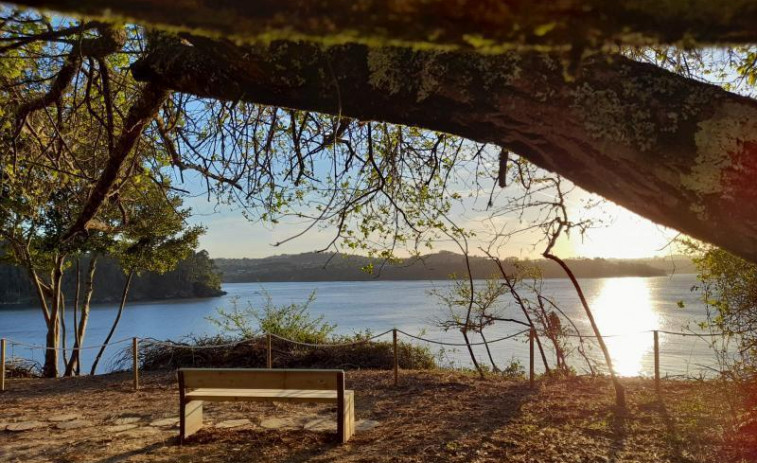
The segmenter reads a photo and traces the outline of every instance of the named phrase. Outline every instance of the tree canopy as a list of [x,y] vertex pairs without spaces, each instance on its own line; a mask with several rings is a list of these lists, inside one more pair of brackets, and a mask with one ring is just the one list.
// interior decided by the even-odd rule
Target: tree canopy
[[[627,56],[636,53],[625,46],[672,45],[662,55],[702,44],[752,44],[755,2],[741,1],[718,7],[699,1],[654,3],[642,2],[477,2],[468,8],[441,2],[362,2],[354,9],[337,0],[305,8],[302,2],[224,3],[221,8],[200,2],[187,6],[150,2],[137,6],[108,1],[69,3],[52,1],[21,3],[101,16],[106,12],[181,30],[150,32],[122,43],[121,27],[89,23],[28,33],[3,48],[5,54],[44,40],[77,45],[66,48],[68,59],[41,97],[16,109],[16,117],[50,103],[73,82],[70,70],[81,56],[97,59],[108,50],[129,56],[127,72],[139,83],[108,161],[67,237],[83,234],[114,187],[141,132],[147,129],[165,149],[167,162],[182,170],[194,169],[246,201],[265,198],[266,206],[283,206],[290,198],[279,189],[282,180],[319,189],[306,179],[327,178],[315,156],[341,156],[335,182],[368,173],[362,188],[347,195],[332,186],[323,201],[325,211],[372,207],[399,211],[400,220],[434,222],[411,207],[432,190],[421,188],[443,177],[456,150],[451,137],[392,127],[380,138],[374,120],[440,131],[504,148],[653,220],[723,247],[747,259],[757,260],[757,245],[751,238],[757,230],[757,192],[754,186],[757,109],[753,100]],[[745,76],[753,74],[753,53],[747,48],[736,50],[735,68]],[[492,175],[508,166],[493,161],[482,164]],[[479,147],[469,144],[467,160],[474,160]],[[341,227],[347,219],[338,212],[330,216]],[[224,122],[215,128],[204,123],[211,119]],[[218,157],[204,156],[212,144]],[[378,206],[366,199],[384,199]]]

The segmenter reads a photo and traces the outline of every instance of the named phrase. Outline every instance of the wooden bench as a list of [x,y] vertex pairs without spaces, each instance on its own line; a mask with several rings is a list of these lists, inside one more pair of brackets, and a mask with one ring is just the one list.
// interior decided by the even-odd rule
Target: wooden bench
[[337,403],[337,432],[340,442],[345,443],[354,434],[354,391],[345,389],[345,378],[343,370],[271,369],[224,369],[184,368],[178,370],[178,377],[180,396],[180,443],[200,429],[202,425],[203,401],[260,401]]

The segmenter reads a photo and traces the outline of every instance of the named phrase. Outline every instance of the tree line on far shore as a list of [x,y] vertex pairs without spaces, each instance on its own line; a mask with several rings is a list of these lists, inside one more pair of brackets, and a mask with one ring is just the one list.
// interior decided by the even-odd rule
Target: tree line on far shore
[[[221,275],[206,250],[193,253],[179,262],[176,268],[163,274],[148,271],[134,277],[129,294],[129,300],[151,300],[206,297],[211,297],[225,294],[221,289]],[[0,264],[0,304],[27,304],[36,302],[34,289],[24,269],[10,264]],[[116,259],[108,257],[100,257],[92,298],[93,302],[119,302],[127,276]],[[66,293],[74,296],[76,283],[74,273],[66,273],[63,284]],[[83,257],[81,264],[82,270],[89,265],[89,258]]]
[[[223,275],[223,282],[310,281],[411,280],[449,279],[452,275],[467,275],[464,255],[443,251],[438,253],[386,262],[362,256],[327,253],[306,253],[294,255],[282,255],[256,259],[236,259],[218,258],[213,261]],[[578,278],[625,277],[629,276],[642,277],[661,276],[671,273],[691,273],[693,268],[689,259],[679,256],[672,258],[636,259],[632,260],[610,259],[567,259]],[[471,256],[471,272],[474,278],[485,279],[499,271],[490,260],[484,257]],[[543,278],[555,278],[564,277],[557,265],[543,259],[519,262],[539,268]],[[513,258],[502,261],[511,266],[519,260]]]

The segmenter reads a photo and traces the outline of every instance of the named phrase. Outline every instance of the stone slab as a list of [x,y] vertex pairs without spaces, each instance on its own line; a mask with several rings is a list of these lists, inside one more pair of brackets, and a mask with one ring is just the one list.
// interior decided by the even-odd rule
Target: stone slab
[[28,431],[40,428],[47,426],[47,424],[42,422],[34,421],[27,421],[23,422],[9,423],[6,428],[6,431],[15,432],[21,432]]
[[304,424],[304,429],[314,431],[336,431],[337,427],[336,419],[332,418],[320,418],[309,421]]
[[60,430],[70,430],[83,428],[90,427],[94,425],[94,423],[88,420],[75,420],[71,421],[60,422],[55,427]]
[[170,418],[165,418],[152,421],[149,426],[158,427],[174,427],[178,426],[180,421],[178,417],[168,417]]
[[273,417],[264,419],[260,422],[260,426],[267,429],[294,429],[299,427],[302,425],[291,418],[279,418]]
[[108,433],[116,433],[125,431],[133,429],[140,427],[136,424],[131,423],[133,424],[126,424],[111,426],[104,428],[104,431]]
[[70,414],[61,414],[52,416],[46,419],[48,420],[46,421],[55,422],[55,423],[60,422],[73,421],[81,418],[81,414],[72,413],[68,413]]
[[114,420],[113,419],[113,424],[116,425],[122,425],[133,424],[138,422],[142,419],[141,417],[133,416],[127,416],[125,417],[121,417]]
[[127,438],[142,439],[151,436],[156,435],[161,433],[161,430],[151,427],[142,427],[126,431],[119,434],[119,438],[123,437]]
[[367,419],[364,419],[355,421],[355,431],[366,431],[372,429],[376,427],[380,424],[378,421]]
[[229,420],[220,422],[215,425],[216,428],[233,428],[251,424],[251,421],[248,419],[237,419],[235,420]]

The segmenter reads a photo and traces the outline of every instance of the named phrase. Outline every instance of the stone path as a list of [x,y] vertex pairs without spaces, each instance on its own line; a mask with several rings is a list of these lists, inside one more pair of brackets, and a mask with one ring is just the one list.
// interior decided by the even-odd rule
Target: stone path
[[355,431],[366,431],[372,429],[376,427],[380,424],[378,421],[367,419],[363,419],[361,420],[357,420],[355,424]]
[[35,421],[28,421],[24,422],[9,423],[6,427],[6,431],[15,432],[19,432],[28,431],[48,426],[48,424],[46,423]]
[[336,431],[337,427],[337,423],[334,419],[326,418],[320,418],[308,422],[303,425],[305,430],[320,431]]
[[155,427],[177,427],[179,424],[179,417],[168,417],[170,418],[165,418],[152,421],[149,425]]
[[[153,420],[148,423],[143,423],[143,417],[125,415],[108,421],[103,429],[104,433],[123,433],[124,436],[131,437],[162,432],[179,426],[179,417],[167,417]],[[80,414],[71,413],[52,416],[43,421],[22,421],[9,423],[5,422],[0,423],[0,432],[22,432],[31,431],[52,426],[58,430],[64,431],[96,426],[95,422],[82,418]],[[334,432],[337,428],[334,416],[319,416],[271,417],[263,419],[256,425],[265,429],[302,429],[314,431]],[[251,420],[246,418],[221,421],[215,424],[206,422],[206,426],[224,429],[228,429],[246,426],[256,426]],[[374,420],[362,419],[356,421],[355,426],[356,431],[366,431],[374,428],[381,423]]]
[[90,421],[81,419],[76,419],[71,421],[59,422],[56,426],[57,429],[62,430],[70,430],[77,429],[94,426],[94,423]]
[[304,425],[302,417],[297,420],[291,417],[287,417],[281,418],[273,417],[271,418],[264,419],[260,422],[260,426],[266,429],[296,429],[301,427]]
[[81,418],[82,417],[78,414],[71,413],[67,414],[56,415],[49,417],[46,421],[52,422],[57,423],[55,422],[60,422],[73,421]]
[[109,426],[104,428],[104,431],[108,433],[116,433],[134,429],[139,427],[139,425],[137,424],[120,424],[122,425]]
[[216,424],[215,427],[224,429],[229,428],[233,428],[251,424],[251,421],[248,419],[237,419],[235,420],[229,420],[221,422]]
[[138,422],[142,420],[142,418],[137,416],[126,416],[124,417],[120,417],[113,421],[114,426],[115,425],[124,425],[133,424]]

